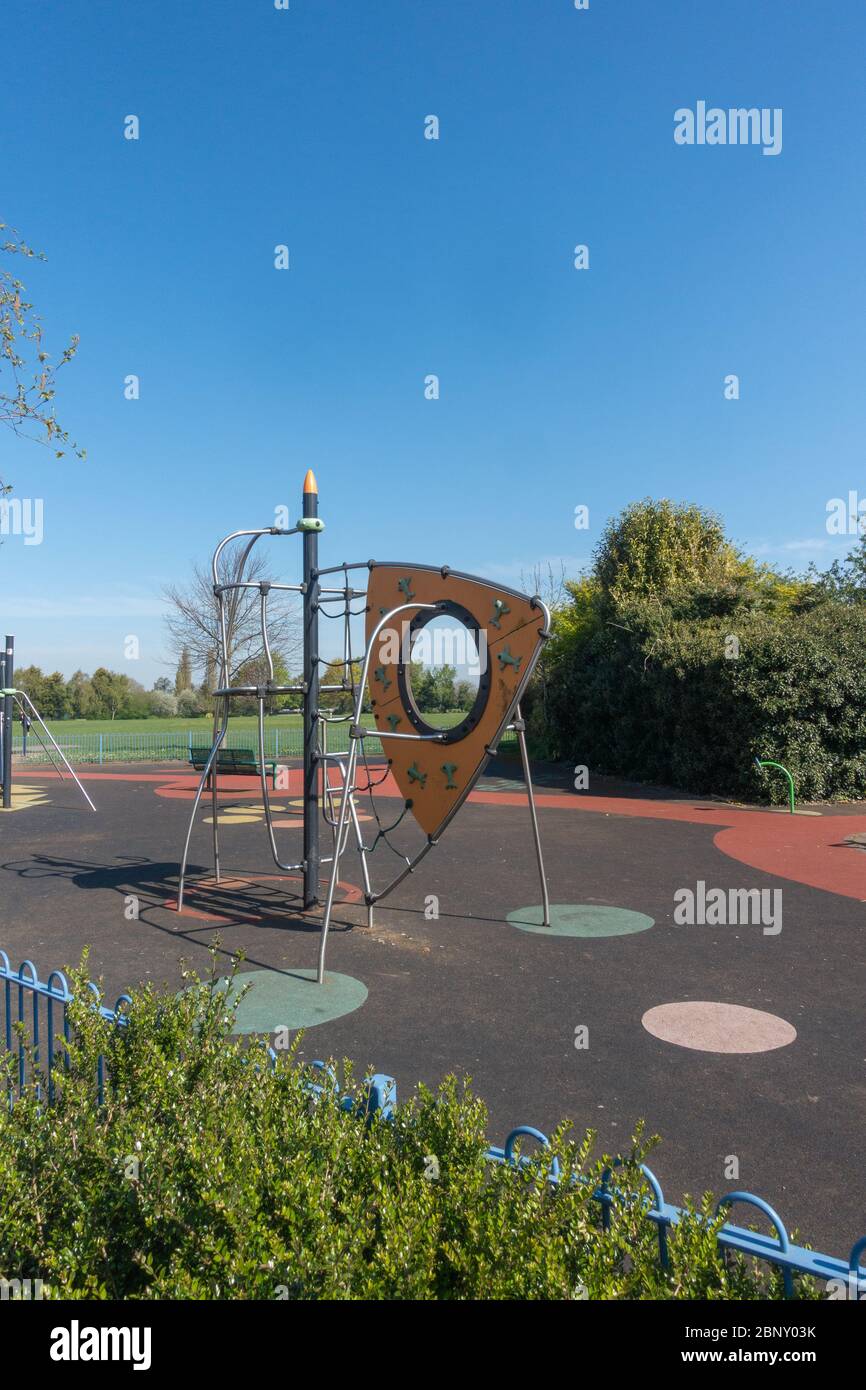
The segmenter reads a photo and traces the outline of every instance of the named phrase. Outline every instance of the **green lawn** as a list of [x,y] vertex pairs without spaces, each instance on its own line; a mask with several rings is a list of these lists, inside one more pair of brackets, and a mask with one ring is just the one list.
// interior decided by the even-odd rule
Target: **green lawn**
[[[206,736],[212,728],[212,717],[186,718],[179,717],[152,717],[133,719],[81,719],[45,720],[55,738],[75,734],[91,734],[108,733],[119,736],[125,733],[161,733],[192,730],[195,737],[210,741]],[[301,729],[302,717],[296,714],[266,715],[266,728],[271,729]],[[450,727],[463,717],[462,712],[432,713],[426,717],[434,727]],[[230,729],[256,731],[258,721],[256,715],[231,715]],[[365,716],[365,721],[372,725],[372,716]]]
[[[52,734],[71,763],[142,761],[187,761],[190,747],[209,747],[212,741],[213,718],[152,717],[139,719],[65,720],[47,721]],[[265,736],[266,757],[271,758],[300,757],[303,751],[302,718],[295,713],[266,717]],[[237,715],[230,720],[225,747],[257,747],[257,716]],[[349,741],[349,724],[348,720],[328,728],[328,749],[333,752],[346,752]],[[27,761],[37,763],[45,760],[46,752],[40,743],[35,722],[28,738]],[[429,714],[429,722],[436,727],[449,727],[464,717],[461,712]],[[20,724],[15,724],[12,749],[19,755],[22,750]],[[365,741],[368,754],[379,754],[383,750],[377,737]],[[373,728],[372,716],[364,715],[365,726]]]

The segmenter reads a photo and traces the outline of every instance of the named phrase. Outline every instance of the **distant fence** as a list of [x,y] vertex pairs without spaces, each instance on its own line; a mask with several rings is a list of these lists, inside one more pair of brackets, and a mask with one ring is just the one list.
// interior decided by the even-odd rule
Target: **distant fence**
[[[62,1060],[62,1039],[70,1039],[67,1007],[72,998],[64,974],[54,970],[43,983],[29,960],[12,972],[7,954],[0,949],[0,980],[3,986],[2,1040],[8,1052],[18,1051],[17,1086],[11,1086],[7,1103],[13,1105],[15,1094],[36,1078],[28,1075],[31,1065],[46,1076],[49,1100],[52,1094],[51,1071]],[[855,1242],[846,1261],[791,1243],[786,1227],[774,1209],[763,1199],[749,1192],[737,1190],[720,1197],[715,1214],[738,1203],[758,1210],[774,1228],[774,1237],[726,1222],[719,1229],[717,1240],[721,1247],[781,1268],[788,1297],[794,1295],[794,1274],[807,1275],[823,1281],[838,1281],[855,1301],[866,1293],[866,1268],[859,1263],[866,1250],[866,1235]],[[666,1201],[659,1180],[645,1164],[640,1167],[653,1195],[651,1200],[626,1193],[613,1184],[613,1168],[606,1169],[592,1197],[599,1203],[604,1230],[609,1230],[617,1212],[640,1201],[646,1218],[657,1227],[660,1264],[669,1265],[668,1235],[685,1217],[684,1210]],[[385,1073],[368,1077],[363,1105],[347,1096],[339,1100],[343,1109],[369,1117],[377,1113],[388,1120],[397,1106],[397,1081]],[[544,1158],[520,1155],[517,1145],[526,1138],[548,1147],[549,1139],[537,1129],[523,1125],[511,1130],[503,1147],[489,1146],[485,1158],[500,1165],[525,1166]],[[122,994],[111,1011],[100,1004],[96,985],[88,984],[102,1016],[124,1027],[124,1007],[132,1002]],[[96,1098],[102,1103],[105,1081],[104,1057],[99,1059]],[[552,1183],[568,1180],[554,1157],[548,1176]],[[327,1088],[310,1083],[311,1093],[322,1095]],[[324,1062],[314,1061],[312,1067],[326,1071]],[[276,1065],[276,1052],[269,1050],[272,1065]],[[331,1087],[339,1096],[339,1087],[333,1082]],[[31,1060],[25,1035],[29,1035]]]
[[[210,746],[212,735],[210,729],[136,731],[123,729],[121,721],[118,728],[103,732],[65,732],[60,720],[49,725],[58,745],[71,764],[88,763],[102,765],[114,762],[158,762],[175,761],[188,762],[191,749]],[[301,727],[271,727],[265,733],[265,756],[268,761],[303,756],[303,731]],[[13,740],[13,754],[34,766],[50,762],[44,747],[30,734],[25,758],[22,739],[19,733]],[[234,729],[230,726],[222,748],[258,751],[258,737],[255,729]],[[328,726],[328,751],[348,753],[348,722]],[[382,755],[382,743],[373,735],[363,742],[368,755]],[[501,741],[503,747],[516,741],[514,733],[506,733]]]
[[[72,764],[147,761],[152,762],[175,761],[187,762],[192,748],[210,747],[212,739],[212,729],[149,731],[124,730],[122,726],[105,732],[64,732],[62,721],[51,724],[51,731],[63,753]],[[303,756],[303,728],[284,727],[267,730],[265,738],[266,760]],[[230,729],[221,747],[258,751],[258,737],[255,729]],[[329,727],[328,748],[332,751],[348,751],[348,724]],[[30,736],[27,741],[26,763],[45,763],[50,760],[36,738]],[[381,743],[372,737],[366,741],[367,752],[381,754]],[[13,739],[13,754],[23,757],[22,738]]]

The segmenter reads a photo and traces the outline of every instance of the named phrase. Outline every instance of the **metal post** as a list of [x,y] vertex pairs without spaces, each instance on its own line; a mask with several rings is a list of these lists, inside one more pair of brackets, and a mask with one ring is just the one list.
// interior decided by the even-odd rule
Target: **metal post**
[[518,703],[516,707],[513,727],[517,733],[522,765],[526,787],[542,895],[542,906],[543,926],[550,927],[550,905],[534,796],[534,792],[525,735],[525,723]]
[[[0,804],[2,804],[2,792],[4,780],[4,770],[5,766],[4,749],[4,727],[3,704],[2,699],[0,699]],[[0,690],[6,687],[5,674],[5,651],[0,649]]]
[[[303,532],[303,577],[304,679],[305,685],[303,711],[304,821],[303,847],[304,867],[303,897],[305,910],[315,907],[319,901],[319,828],[317,744],[318,730],[319,677],[318,608],[319,591],[318,574],[318,533],[312,528]],[[318,517],[318,492],[316,480],[312,470],[308,470],[303,484],[303,518]]]
[[[2,782],[3,786],[2,801],[3,809],[11,808],[12,778],[12,737],[13,715],[13,695],[8,693],[3,696],[2,706],[3,714]],[[4,690],[11,692],[14,687],[14,636],[7,635],[5,641]]]

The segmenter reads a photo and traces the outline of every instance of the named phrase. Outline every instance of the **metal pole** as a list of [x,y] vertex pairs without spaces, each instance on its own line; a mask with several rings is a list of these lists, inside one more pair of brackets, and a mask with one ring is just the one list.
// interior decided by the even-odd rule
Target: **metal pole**
[[[318,532],[312,528],[303,531],[303,603],[304,675],[305,687],[303,709],[303,797],[304,817],[303,850],[304,866],[303,903],[305,911],[319,904],[319,828],[317,744],[318,732],[319,675],[318,609],[319,589],[317,569],[318,563]],[[318,514],[318,492],[316,480],[312,470],[308,470],[303,485],[303,519],[316,518]]]
[[[3,789],[2,798],[3,809],[11,808],[12,790],[12,744],[13,698],[11,693],[3,695],[3,744],[2,755],[3,759],[2,778]],[[14,687],[14,636],[7,635],[5,641],[4,690],[11,692]]]
[[[4,782],[5,759],[4,752],[4,725],[3,702],[0,698],[0,804],[2,804],[2,793]],[[5,651],[0,649],[0,691],[6,687],[5,672]]]
[[28,707],[46,735],[52,747],[68,771],[91,808],[95,812],[96,808],[77,775],[54,738],[29,696],[23,691],[16,692],[22,710]]
[[544,866],[529,760],[525,736],[525,723],[518,703],[516,707],[513,727],[517,733],[529,805],[537,861],[542,892],[543,926],[550,927],[550,912],[549,897]]

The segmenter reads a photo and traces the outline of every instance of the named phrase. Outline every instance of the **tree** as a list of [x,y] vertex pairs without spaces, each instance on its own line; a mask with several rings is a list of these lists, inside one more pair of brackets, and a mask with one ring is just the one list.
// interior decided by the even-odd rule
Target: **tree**
[[[0,373],[6,373],[0,380],[0,421],[18,435],[35,439],[55,448],[56,457],[63,457],[66,445],[82,459],[86,452],[71,440],[56,418],[54,408],[56,370],[71,361],[77,351],[79,338],[73,335],[56,366],[52,365],[49,353],[44,349],[42,323],[31,302],[25,298],[25,286],[5,265],[0,271]],[[7,237],[0,245],[0,252],[32,260],[46,261],[45,255],[34,251],[6,223],[0,222],[0,234],[6,233]],[[0,493],[9,490],[0,479]],[[10,231],[17,239],[8,239]]]
[[90,677],[79,669],[73,675],[67,684],[67,694],[70,714],[76,718],[93,718],[98,717],[98,703]]
[[177,715],[179,701],[172,691],[154,689],[150,694],[149,701],[150,713],[157,717],[171,717]]
[[99,717],[110,717],[112,721],[122,712],[129,699],[129,678],[124,675],[109,671],[105,668],[97,668],[91,679],[92,690],[95,698]]
[[[321,673],[321,686],[341,685],[344,681],[348,687],[354,685],[356,693],[363,663],[359,660],[352,663],[351,673],[341,660],[335,659],[328,664]],[[351,689],[340,691],[324,691],[320,696],[320,707],[333,713],[344,714],[351,712],[354,708],[356,696]],[[365,708],[367,703],[365,698]]]
[[177,714],[185,718],[196,718],[204,712],[199,694],[191,688],[187,687],[180,691],[176,699]]
[[667,499],[655,500],[648,498],[629,506],[617,517],[607,523],[594,555],[594,574],[604,598],[616,606],[633,597],[650,598],[666,597],[682,587],[688,588],[703,585],[717,586],[736,577],[740,562],[736,550],[726,539],[722,522],[715,514],[694,504],[677,504]]
[[193,685],[193,677],[191,660],[188,646],[184,646],[181,651],[180,657],[176,671],[174,688],[175,694],[179,696],[183,691],[191,690]]
[[[266,685],[269,679],[269,669],[264,655],[259,655],[247,661],[238,669],[234,681],[235,686],[249,686],[262,687]],[[286,663],[281,653],[272,650],[273,680],[275,685],[288,685],[293,683]],[[233,708],[236,713],[245,714],[254,714],[258,712],[258,704],[257,697],[252,696],[248,698],[240,697],[233,701]],[[292,705],[298,697],[287,695],[270,697],[266,702],[265,707],[267,713],[274,713],[278,707],[287,704]]]
[[[193,672],[204,672],[213,689],[221,674],[216,666],[219,648],[219,624],[210,568],[195,566],[188,586],[167,586],[163,592],[171,608],[165,620],[171,649],[181,660],[185,649]],[[236,685],[238,671],[247,661],[263,655],[260,618],[261,598],[258,587],[234,591],[226,597],[229,680]],[[268,604],[268,629],[271,648],[292,664],[299,664],[302,638],[295,596],[272,590]],[[238,582],[245,544],[234,541],[224,549],[220,558],[219,579],[223,585]],[[257,584],[271,578],[262,555],[253,553],[243,571],[243,579]]]
[[174,689],[173,684],[167,676],[161,676],[154,682],[153,689],[154,692],[169,694],[174,694]]

